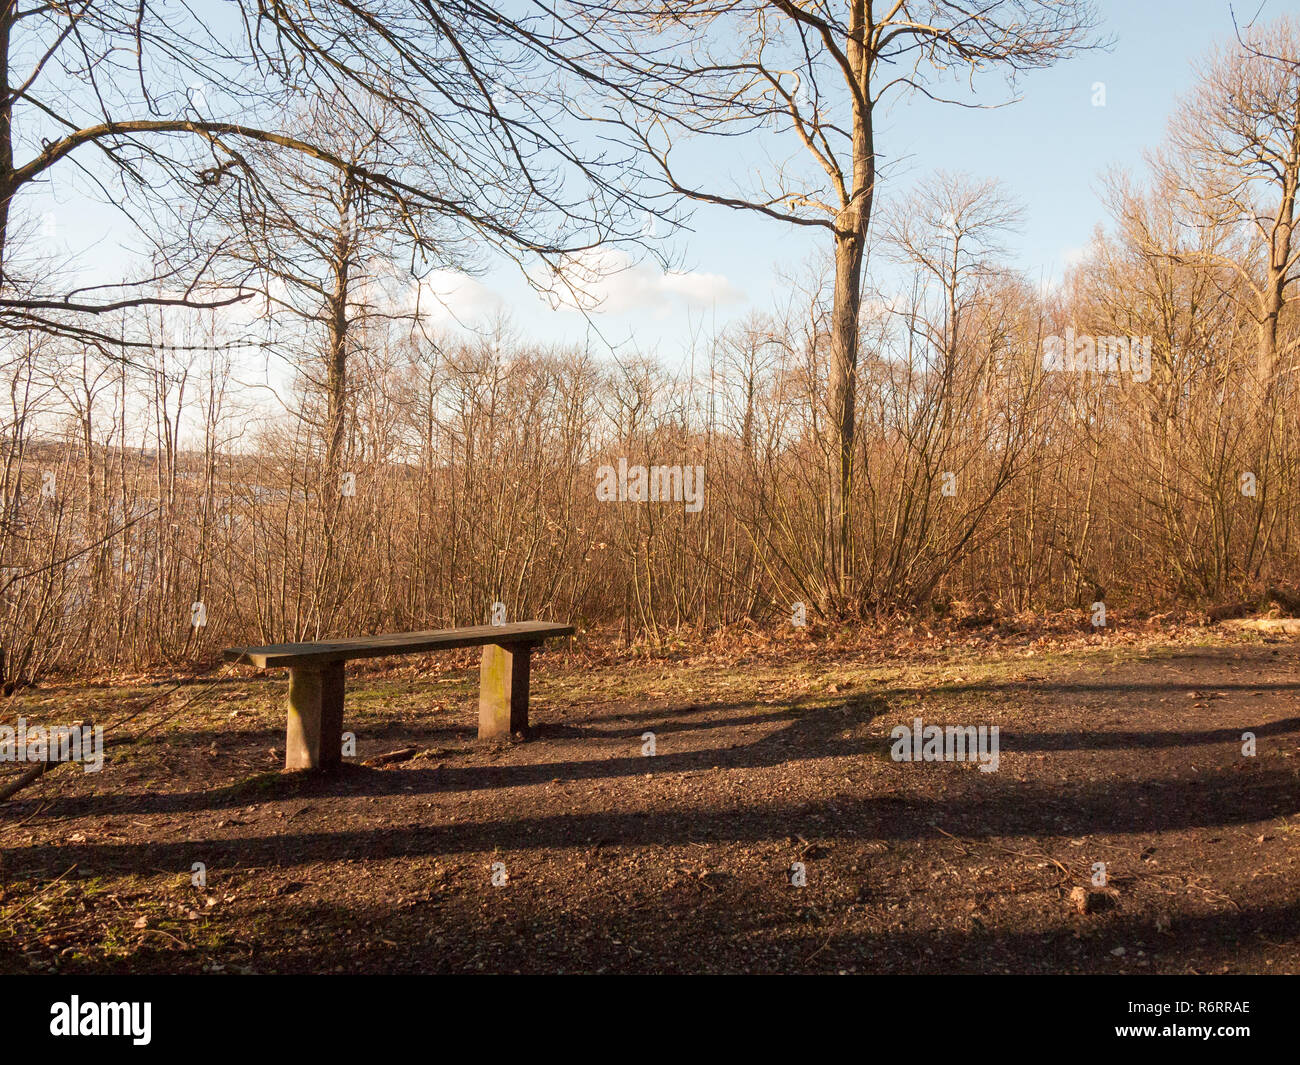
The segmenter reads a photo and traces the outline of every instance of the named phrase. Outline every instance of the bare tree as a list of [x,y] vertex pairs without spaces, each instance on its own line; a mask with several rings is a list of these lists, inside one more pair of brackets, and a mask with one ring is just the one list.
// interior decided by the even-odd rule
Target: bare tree
[[326,144],[350,166],[343,171],[260,145],[245,154],[239,171],[195,189],[194,202],[181,204],[179,235],[169,257],[177,261],[187,256],[213,263],[213,283],[256,294],[255,307],[268,350],[288,361],[314,391],[325,397],[325,409],[317,427],[324,442],[327,477],[337,479],[345,441],[348,412],[348,362],[369,329],[381,330],[400,319],[415,327],[422,311],[421,279],[429,270],[466,267],[476,260],[463,234],[436,213],[419,205],[407,206],[383,196],[357,176],[356,168],[375,169],[388,154],[415,151],[404,133],[378,111],[361,119],[333,99],[304,100],[297,123],[314,142]]
[[[859,314],[868,235],[879,174],[875,119],[880,104],[898,91],[952,101],[982,73],[1002,73],[1012,82],[1020,71],[1046,66],[1088,44],[1096,18],[1089,0],[990,0],[975,7],[945,0],[863,0],[795,2],[791,0],[577,0],[563,6],[600,47],[590,58],[617,88],[621,120],[634,130],[641,149],[673,194],[828,232],[835,258],[827,408],[830,437],[827,519],[824,541],[828,580],[821,601],[826,611],[846,609],[853,594],[851,546]],[[709,178],[694,179],[678,169],[671,150],[681,135],[751,136],[764,131],[793,140],[811,166],[783,165],[760,174],[755,187],[721,187]]]
[[1258,263],[1220,255],[1202,256],[1200,261],[1225,265],[1237,273],[1250,292],[1257,329],[1256,384],[1259,396],[1266,396],[1277,376],[1279,359],[1278,338],[1280,314],[1299,275],[1300,243],[1294,236],[1300,180],[1300,23],[1287,16],[1265,26],[1248,28],[1233,45],[1216,48],[1202,69],[1200,80],[1171,124],[1173,153],[1164,166],[1173,175],[1189,225],[1247,227],[1258,250]]
[[[50,179],[76,177],[150,235],[149,223],[183,187],[215,183],[250,164],[250,148],[260,145],[330,168],[406,214],[434,212],[516,259],[558,263],[610,238],[638,241],[642,215],[625,168],[607,144],[591,146],[575,131],[581,117],[569,94],[576,71],[562,63],[554,36],[537,14],[512,18],[476,4],[333,0],[245,0],[201,11],[162,0],[78,0],[57,4],[0,2],[0,325],[50,328],[110,346],[123,342],[95,319],[124,308],[157,305],[207,308],[251,298],[245,289],[213,291],[203,260],[106,278],[58,277],[23,261],[14,219],[24,194]],[[327,98],[352,119],[382,113],[418,150],[407,153],[388,148],[359,162],[295,123],[287,98]]]

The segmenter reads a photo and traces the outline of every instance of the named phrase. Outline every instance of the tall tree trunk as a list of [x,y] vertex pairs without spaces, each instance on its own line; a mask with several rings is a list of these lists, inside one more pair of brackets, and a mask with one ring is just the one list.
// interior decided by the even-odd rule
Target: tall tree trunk
[[835,277],[830,332],[829,426],[831,439],[831,463],[826,520],[826,550],[827,582],[822,606],[825,613],[843,614],[854,591],[852,548],[852,499],[854,476],[856,389],[862,274],[874,189],[875,167],[871,102],[869,97],[870,57],[863,42],[868,38],[869,6],[865,0],[854,0],[846,52],[856,84],[852,106],[852,185],[847,203],[841,208],[835,223]]
[[346,433],[347,399],[347,347],[349,326],[348,309],[351,258],[353,251],[353,191],[350,183],[345,183],[342,192],[339,229],[332,243],[331,263],[333,284],[327,303],[327,360],[326,475],[332,497],[337,495],[341,473],[341,463]]
[[852,584],[851,558],[853,461],[855,447],[856,377],[864,236],[858,211],[852,219],[841,215],[851,236],[837,235],[835,243],[835,275],[831,330],[830,410],[831,462],[827,516],[827,587],[825,609],[837,613],[843,609]]
[[335,626],[346,597],[338,543],[345,499],[343,462],[347,436],[348,398],[348,347],[350,327],[349,308],[352,257],[355,250],[353,185],[345,178],[340,189],[339,227],[332,241],[329,265],[331,283],[324,307],[327,332],[325,359],[326,379],[325,458],[321,491],[322,552],[315,590],[317,625],[329,631]]
[[341,463],[346,433],[347,357],[348,322],[347,317],[347,262],[335,263],[335,286],[329,301],[327,352],[326,475],[336,486],[341,472]]
[[1268,395],[1277,373],[1277,338],[1280,315],[1285,302],[1285,290],[1288,280],[1288,267],[1291,253],[1297,172],[1289,169],[1284,179],[1283,194],[1271,235],[1267,273],[1261,304],[1257,359],[1257,383],[1260,395],[1264,397]]

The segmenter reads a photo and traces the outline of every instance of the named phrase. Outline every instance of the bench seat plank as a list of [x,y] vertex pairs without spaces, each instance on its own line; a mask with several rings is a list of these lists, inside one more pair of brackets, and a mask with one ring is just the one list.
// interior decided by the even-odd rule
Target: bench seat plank
[[344,640],[282,644],[226,649],[223,654],[227,660],[263,668],[306,666],[319,667],[332,662],[434,651],[474,646],[527,644],[576,634],[575,626],[537,621],[529,621],[503,625],[485,625],[456,629],[423,631],[361,637]]

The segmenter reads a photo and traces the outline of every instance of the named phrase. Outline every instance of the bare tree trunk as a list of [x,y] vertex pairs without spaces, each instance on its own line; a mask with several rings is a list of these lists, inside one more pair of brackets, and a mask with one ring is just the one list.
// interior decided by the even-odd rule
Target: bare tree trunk
[[870,58],[863,42],[870,6],[863,0],[854,0],[846,51],[855,83],[852,107],[852,187],[849,199],[835,219],[835,271],[831,327],[831,365],[829,387],[831,458],[826,536],[827,586],[822,605],[824,612],[842,614],[853,591],[852,538],[852,497],[854,473],[856,389],[862,273],[874,191],[875,163],[870,87]]
[[1280,315],[1285,302],[1285,291],[1289,278],[1292,237],[1292,228],[1296,194],[1297,171],[1293,169],[1285,173],[1283,181],[1283,193],[1271,235],[1266,282],[1261,302],[1257,369],[1259,396],[1267,398],[1277,374],[1277,337]]
[[827,516],[827,586],[823,608],[827,613],[840,611],[849,592],[852,577],[851,568],[852,496],[856,401],[856,373],[858,349],[858,324],[864,236],[863,213],[852,208],[841,217],[852,214],[847,220],[852,235],[836,238],[834,298],[831,322],[830,430],[831,434],[831,462]]
[[353,189],[350,183],[345,183],[342,193],[339,229],[332,243],[331,263],[333,284],[326,307],[328,335],[327,372],[326,476],[330,498],[335,496],[341,471],[340,464],[346,432],[348,312],[348,302],[352,248],[351,215]]

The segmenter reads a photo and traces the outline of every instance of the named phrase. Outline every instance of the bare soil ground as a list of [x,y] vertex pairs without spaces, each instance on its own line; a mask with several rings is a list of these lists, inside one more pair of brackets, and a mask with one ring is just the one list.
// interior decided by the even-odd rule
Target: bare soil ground
[[[534,660],[532,738],[491,746],[475,740],[477,674],[471,656],[438,656],[350,673],[345,728],[357,733],[358,757],[334,780],[282,774],[285,674],[234,669],[168,690],[153,678],[118,678],[102,685],[49,685],[9,699],[2,716],[55,723],[120,720],[102,773],[65,765],[0,806],[0,972],[1300,972],[1300,647],[1295,640],[1195,630],[1045,637],[1006,631],[917,632],[855,643],[823,635],[723,640],[701,652],[652,657],[557,650]],[[889,757],[889,731],[920,716],[926,723],[1000,726],[999,771],[958,763],[897,763]],[[1081,915],[1068,896],[1102,862],[1109,880],[1100,911]],[[406,746],[418,752],[406,761],[368,766],[362,762]],[[1256,735],[1256,756],[1242,755],[1244,732]],[[791,884],[793,863],[804,864],[806,886]],[[206,886],[192,884],[193,863],[204,863]],[[657,754],[641,753],[651,731]]]

